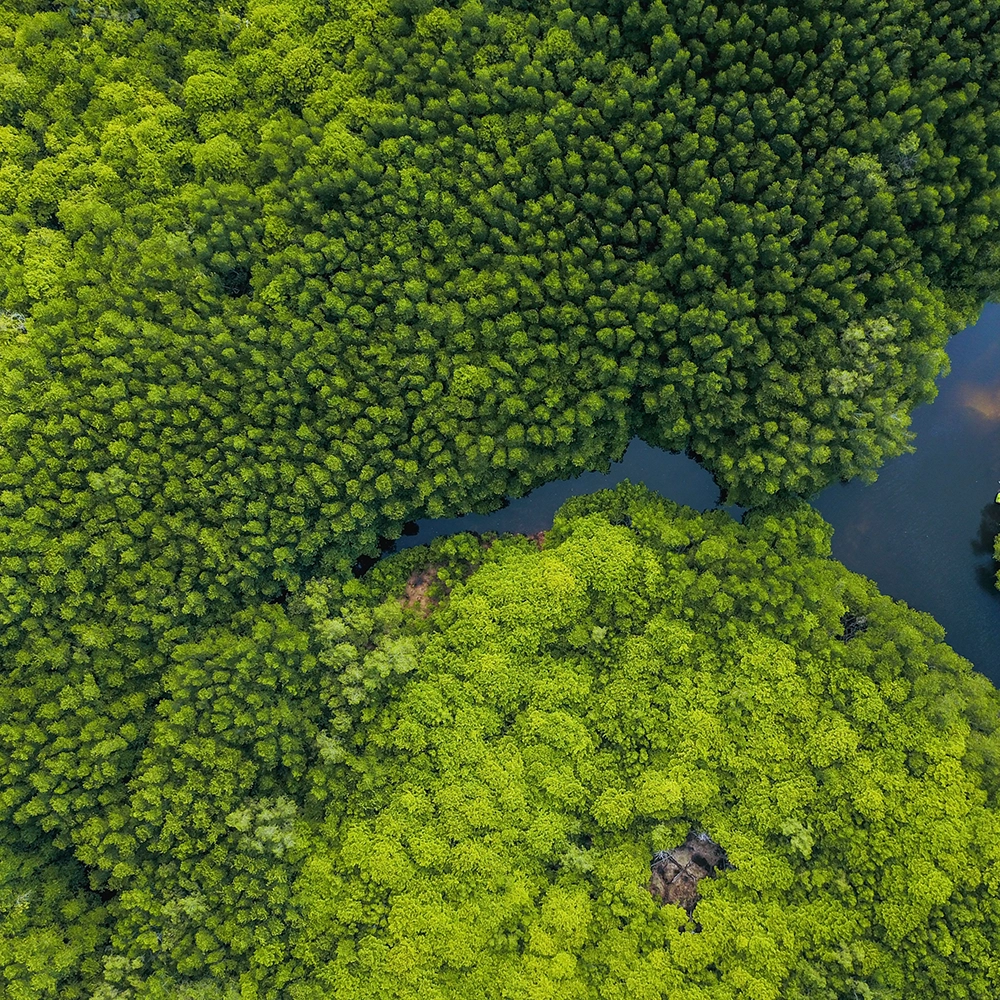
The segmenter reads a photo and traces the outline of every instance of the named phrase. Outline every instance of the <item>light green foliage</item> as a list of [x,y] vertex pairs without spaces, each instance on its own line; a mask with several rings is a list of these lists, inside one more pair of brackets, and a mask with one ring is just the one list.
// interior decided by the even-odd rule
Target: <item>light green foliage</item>
[[[302,967],[298,997],[625,997],[990,996],[996,990],[994,867],[997,857],[997,765],[984,766],[983,745],[997,746],[998,695],[941,641],[941,629],[928,618],[894,603],[829,559],[829,528],[807,508],[756,518],[744,529],[722,517],[700,516],[628,486],[566,504],[541,552],[497,543],[485,564],[434,614],[415,678],[367,731],[344,808],[331,811],[295,886],[300,912],[289,948]],[[658,905],[645,889],[651,854],[682,842],[692,825],[708,831],[726,848],[736,869],[702,885],[696,933],[681,910]],[[848,610],[868,617],[868,629],[843,643],[841,618]]]
[[[420,781],[456,765],[423,731],[459,717],[470,678],[441,661],[439,684],[421,671],[440,620],[398,607],[406,558],[367,585],[349,580],[349,567],[412,518],[486,509],[549,479],[607,466],[633,436],[698,455],[733,499],[750,504],[805,495],[836,478],[867,474],[906,447],[909,409],[932,396],[946,338],[996,292],[998,101],[996,3],[721,4],[371,0],[243,3],[13,0],[0,11],[0,822],[5,835],[85,864],[87,886],[59,870],[50,883],[96,917],[64,949],[55,908],[16,926],[46,942],[7,961],[18,990],[71,996],[80,975],[108,996],[304,995],[329,972],[335,993],[365,981],[350,953],[309,952],[294,885],[322,851],[337,859],[337,813],[395,845],[379,814],[347,816],[357,786],[388,810],[398,789],[381,769],[386,706],[419,698],[392,738],[411,739]],[[823,576],[802,576],[787,560],[825,552],[826,529],[798,514],[759,522],[741,549],[722,520],[658,518],[638,549],[627,531],[551,539],[567,558],[539,560],[528,541],[483,553],[468,536],[439,549],[438,600],[482,562],[464,608],[449,632],[480,686],[467,726],[493,754],[492,712],[526,747],[525,782],[552,765],[550,813],[513,785],[517,838],[502,851],[553,851],[581,809],[610,837],[599,857],[572,843],[566,850],[603,888],[591,901],[621,909],[635,899],[636,824],[648,820],[680,836],[676,809],[708,808],[725,787],[659,765],[640,775],[607,760],[645,751],[588,701],[586,664],[645,670],[651,629],[664,628],[705,664],[799,662],[843,600]],[[638,928],[585,920],[581,884],[555,885],[531,865],[493,900],[498,967],[470,983],[532,995],[580,992],[585,936],[633,957]],[[361,963],[389,985],[392,962],[415,971],[399,988],[427,996],[450,988],[431,929],[412,955],[383,965],[376,901],[350,898]],[[766,992],[777,967],[707,986],[713,948],[689,934],[671,967],[661,946],[647,953],[669,989]],[[908,671],[925,656],[927,623],[855,639],[839,653],[853,670]],[[909,904],[886,908],[878,926],[910,943],[930,899],[961,880],[925,870]],[[842,725],[815,719],[814,768],[830,768],[864,748]],[[898,988],[861,945],[841,962],[859,995]],[[827,842],[813,820],[781,814],[794,858],[814,860]],[[606,958],[605,994],[647,993],[640,965]],[[992,783],[996,757],[988,724],[968,734],[970,769]],[[528,948],[519,929],[536,905],[574,913],[571,932],[540,923]],[[489,825],[491,784],[440,806]],[[494,955],[465,910],[451,932],[467,954]],[[413,904],[413,921],[466,899],[449,884]],[[523,700],[544,679],[580,700],[529,703]],[[407,865],[394,846],[368,866],[384,880]],[[100,984],[83,956],[108,925]],[[597,755],[587,774],[552,756],[591,747]],[[745,608],[764,639],[721,630]],[[571,747],[532,737],[533,726],[576,734]],[[947,979],[916,964],[898,982]],[[953,954],[973,954],[958,923]],[[740,878],[787,878],[743,865]],[[504,560],[536,567],[519,582]]]
[[[661,997],[707,1000],[828,996],[990,998],[1000,985],[997,865],[1000,861],[1000,694],[942,642],[942,628],[829,559],[830,528],[805,504],[756,513],[741,527],[721,513],[701,515],[630,485],[567,502],[540,550],[529,539],[454,537],[386,559],[361,580],[315,580],[284,609],[266,604],[199,642],[177,646],[156,721],[129,785],[129,808],[103,840],[88,863],[109,878],[108,946],[96,964],[75,953],[74,978],[100,1000],[263,998]],[[702,883],[693,924],[679,908],[659,904],[645,888],[653,853],[679,844],[693,826],[723,845],[734,868]],[[433,610],[404,606],[404,581],[428,563],[450,582],[435,591]],[[67,918],[97,920],[101,910],[81,898]],[[846,614],[864,616],[868,626],[844,642]]]

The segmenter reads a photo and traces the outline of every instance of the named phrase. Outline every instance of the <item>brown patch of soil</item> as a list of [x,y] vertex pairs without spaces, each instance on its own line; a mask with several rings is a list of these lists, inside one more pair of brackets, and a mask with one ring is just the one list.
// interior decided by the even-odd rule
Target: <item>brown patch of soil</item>
[[[439,565],[429,564],[412,573],[406,582],[403,596],[399,599],[404,608],[416,608],[424,617],[428,616],[444,597],[450,593],[452,588],[442,582],[438,576]],[[522,536],[534,541],[538,548],[542,550],[546,532],[542,530],[535,533]],[[462,579],[466,578],[478,568],[478,562],[466,564],[463,568]],[[485,551],[490,550],[496,539],[480,539],[480,547]],[[436,589],[437,596],[431,596],[431,589]]]
[[528,534],[524,536],[534,541],[539,549],[543,548],[546,531],[542,530],[532,534]]
[[651,876],[648,886],[649,891],[664,902],[680,906],[691,915],[700,897],[696,887],[702,878],[714,876],[717,869],[729,866],[725,851],[705,834],[692,832],[682,846],[669,851],[661,851],[654,855],[651,864]]
[[401,603],[405,608],[417,608],[424,617],[428,616],[440,601],[440,597],[432,597],[430,593],[432,587],[436,584],[443,588],[446,595],[450,589],[442,584],[437,575],[439,567],[432,564],[415,571],[411,574],[406,583]]

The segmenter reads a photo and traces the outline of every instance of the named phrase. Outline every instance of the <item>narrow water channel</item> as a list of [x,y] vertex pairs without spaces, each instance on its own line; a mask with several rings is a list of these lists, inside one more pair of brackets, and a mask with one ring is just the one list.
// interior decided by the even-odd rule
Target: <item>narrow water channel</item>
[[[1000,593],[994,586],[993,536],[1000,530],[1000,506],[992,502],[1000,486],[1000,305],[988,304],[976,324],[953,337],[948,347],[952,374],[939,380],[939,395],[933,404],[920,407],[913,413],[916,452],[887,462],[873,485],[856,482],[831,486],[813,499],[814,505],[834,527],[833,557],[876,582],[882,592],[930,614],[944,626],[948,643],[1000,686]],[[418,533],[397,539],[396,550],[425,543],[438,536],[463,531],[533,533],[551,526],[554,513],[568,497],[610,487],[625,479],[642,483],[679,503],[703,510],[718,506],[719,491],[710,474],[684,455],[664,452],[634,439],[623,457],[607,474],[587,473],[575,479],[550,483],[492,514],[417,521]],[[736,506],[728,509],[737,519],[743,512]]]

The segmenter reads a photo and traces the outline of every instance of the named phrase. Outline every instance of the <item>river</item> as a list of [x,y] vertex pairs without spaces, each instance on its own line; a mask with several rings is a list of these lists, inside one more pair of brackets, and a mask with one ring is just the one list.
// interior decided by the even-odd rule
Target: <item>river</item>
[[[976,324],[953,337],[948,346],[952,373],[938,380],[939,394],[933,404],[918,407],[913,414],[916,452],[887,462],[872,485],[855,482],[827,487],[812,502],[834,528],[833,557],[876,582],[882,592],[930,614],[946,628],[948,643],[1000,686],[1000,593],[994,586],[993,536],[1000,530],[1000,506],[992,502],[1000,486],[1000,305],[988,304]],[[551,526],[554,511],[569,497],[610,487],[624,479],[642,483],[679,503],[701,510],[717,507],[720,492],[710,474],[685,455],[664,452],[634,439],[623,457],[607,474],[585,473],[574,479],[549,483],[495,513],[416,522],[417,532],[396,540],[396,550],[427,542],[437,536],[461,531],[533,533]],[[738,518],[741,508],[731,506],[728,511]]]

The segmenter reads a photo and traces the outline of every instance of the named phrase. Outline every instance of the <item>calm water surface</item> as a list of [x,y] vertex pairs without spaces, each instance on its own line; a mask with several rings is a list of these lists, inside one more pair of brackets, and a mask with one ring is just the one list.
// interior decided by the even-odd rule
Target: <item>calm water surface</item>
[[950,340],[951,374],[939,380],[938,399],[913,411],[916,452],[887,462],[872,486],[854,482],[829,487],[813,503],[834,528],[833,555],[851,569],[876,581],[881,591],[933,616],[945,627],[949,644],[1000,685],[1000,592],[994,588],[993,536],[1000,530],[1000,507],[993,503],[1000,481],[1000,305],[987,305],[977,323]]
[[[850,569],[874,580],[883,592],[933,616],[945,627],[949,644],[1000,685],[1000,592],[994,588],[993,536],[1000,530],[1000,507],[992,502],[1000,486],[1000,305],[987,305],[976,325],[953,337],[948,347],[952,373],[939,381],[939,395],[933,404],[918,408],[913,415],[916,452],[886,463],[874,484],[851,483],[832,486],[814,498],[814,505],[834,527],[833,555]],[[610,487],[625,479],[642,483],[677,502],[702,510],[718,506],[719,492],[710,474],[684,455],[667,453],[634,439],[620,462],[613,464],[608,474],[586,473],[572,480],[549,483],[494,514],[419,521],[417,534],[397,539],[396,550],[426,542],[437,536],[461,531],[534,532],[550,527],[555,510],[569,497]],[[742,515],[739,507],[728,508],[736,518]]]

